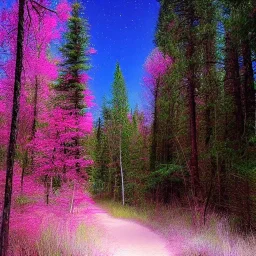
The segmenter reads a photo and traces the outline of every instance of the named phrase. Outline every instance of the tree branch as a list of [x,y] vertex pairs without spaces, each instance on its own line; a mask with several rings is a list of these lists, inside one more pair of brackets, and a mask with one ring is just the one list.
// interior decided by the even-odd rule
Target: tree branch
[[57,14],[57,12],[44,6],[37,2],[33,0],[29,0],[33,3],[34,3],[40,7],[44,9],[53,13]]

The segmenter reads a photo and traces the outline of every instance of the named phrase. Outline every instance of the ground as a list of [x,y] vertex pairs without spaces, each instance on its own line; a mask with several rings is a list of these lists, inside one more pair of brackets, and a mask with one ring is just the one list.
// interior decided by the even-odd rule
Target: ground
[[102,209],[96,204],[92,203],[87,203],[87,210],[93,215],[94,221],[94,225],[101,227],[102,233],[102,242],[103,250],[108,251],[110,255],[119,256],[169,256],[174,255],[169,252],[167,246],[167,241],[158,234],[146,227],[134,221],[128,220],[119,219],[111,217],[107,212]]

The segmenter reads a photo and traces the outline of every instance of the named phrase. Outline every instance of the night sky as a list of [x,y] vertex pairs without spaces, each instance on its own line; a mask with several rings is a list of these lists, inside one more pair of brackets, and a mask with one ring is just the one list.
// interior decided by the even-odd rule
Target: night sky
[[143,73],[143,65],[147,56],[154,47],[153,43],[159,9],[159,3],[155,0],[82,0],[85,7],[85,14],[89,21],[90,25],[91,42],[98,52],[92,59],[93,68],[89,75],[94,79],[90,82],[90,86],[96,98],[97,108],[94,112],[96,116],[101,105],[103,96],[109,96],[111,91],[116,62],[118,61],[124,74],[129,95],[130,106],[133,107],[137,104],[141,105],[141,84]]

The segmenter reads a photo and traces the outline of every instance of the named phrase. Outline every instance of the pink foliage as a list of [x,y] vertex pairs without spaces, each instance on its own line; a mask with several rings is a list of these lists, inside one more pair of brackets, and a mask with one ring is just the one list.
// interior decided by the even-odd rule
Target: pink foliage
[[[75,181],[81,185],[85,182],[86,175],[82,170],[80,175],[77,171],[77,166],[83,170],[94,163],[87,155],[83,146],[76,145],[77,139],[83,139],[93,131],[93,118],[91,113],[87,112],[83,115],[76,109],[66,110],[52,104],[57,92],[52,90],[50,85],[58,78],[57,60],[50,54],[50,44],[59,43],[61,29],[65,27],[64,22],[68,19],[71,8],[68,1],[60,1],[56,9],[58,16],[37,6],[37,12],[32,6],[29,0],[25,13],[24,55],[20,103],[18,139],[19,152],[24,155],[26,151],[34,153],[33,163],[34,171],[30,177],[25,177],[23,195],[30,197],[36,202],[31,205],[22,207],[32,214],[24,215],[23,210],[18,207],[12,210],[11,229],[30,229],[30,236],[37,237],[42,220],[49,214],[49,210],[45,205],[43,197],[45,189],[41,183],[42,177],[63,177],[65,181]],[[7,147],[10,129],[12,104],[16,49],[18,6],[16,2],[11,8],[0,11],[0,46],[8,53],[8,57],[0,60],[1,67],[4,75],[0,79],[0,146]],[[85,104],[88,109],[93,106],[93,96],[87,85],[91,78],[86,74],[82,74],[79,82],[85,84],[84,97]],[[19,197],[21,188],[21,169],[16,161],[13,188],[14,201]],[[55,207],[56,215],[68,214],[70,195],[65,194],[66,202],[61,202],[62,197],[56,198],[57,203]],[[5,178],[5,172],[0,171],[0,196],[3,197]],[[50,8],[50,1],[41,0],[40,4]],[[35,119],[37,126],[36,131],[32,138],[32,129]],[[94,54],[97,50],[90,48],[87,54]],[[37,105],[35,99],[36,91],[37,87]],[[83,190],[78,184],[76,189]],[[64,188],[70,193],[70,188]],[[82,153],[78,156],[77,151]],[[0,199],[0,207],[2,202]]]
[[83,116],[83,117],[81,121],[81,129],[86,133],[91,133],[93,129],[93,117],[91,113],[89,112],[87,113]]
[[128,113],[127,117],[128,117],[129,122],[132,123],[133,119],[133,117],[131,113]]
[[155,79],[156,79],[161,76],[162,76],[167,72],[168,68],[172,65],[173,61],[172,58],[167,55],[165,55],[157,48],[153,50],[153,51],[150,55],[146,61],[145,65],[145,69],[147,73]]
[[[173,60],[170,56],[166,55],[165,55],[157,48],[155,48],[152,52],[147,59],[145,63],[145,69],[146,73],[144,77],[143,78],[143,84],[146,89],[144,92],[144,97],[148,99],[146,102],[148,102],[152,105],[154,105],[154,98],[159,87],[163,86],[163,80],[162,78],[168,71],[172,66],[174,61]],[[146,115],[148,120],[151,120],[152,116],[152,112],[146,111]],[[153,106],[144,106],[147,108]]]
[[81,83],[85,84],[89,83],[88,82],[91,78],[88,74],[84,73],[83,73],[80,78]]
[[57,5],[56,10],[57,13],[59,18],[62,20],[60,21],[65,21],[70,17],[70,13],[72,9],[69,3],[65,0],[66,1],[63,1]]
[[94,101],[93,103],[94,97],[92,93],[89,89],[88,89],[84,91],[84,97],[85,103],[88,108],[95,106],[95,105]]
[[[38,172],[37,175],[62,176],[67,179],[79,179],[76,172],[77,166],[83,169],[91,165],[93,163],[86,158],[83,147],[76,145],[76,140],[85,136],[92,132],[93,124],[92,116],[89,112],[83,115],[78,114],[77,110],[66,110],[56,106],[55,108],[49,109],[40,116],[41,122],[47,124],[38,130],[35,138],[31,146],[37,153],[35,160]],[[82,155],[77,156],[77,152],[82,152]],[[65,145],[72,145],[72,147],[68,147]]]
[[86,52],[91,55],[93,54],[96,54],[97,52],[98,51],[94,48],[93,47],[89,48],[90,49]]
[[[49,45],[55,40],[60,38],[59,27],[63,26],[57,16],[53,13],[44,11],[46,9],[36,9],[41,12],[40,16],[35,9],[31,6],[31,2],[28,2],[28,8],[26,8],[25,17],[24,54],[23,68],[20,105],[20,117],[21,115],[18,140],[20,145],[25,145],[28,140],[33,120],[33,101],[35,90],[35,83],[38,82],[38,94],[42,97],[38,102],[38,111],[44,111],[45,104],[44,99],[49,92],[48,85],[57,78],[57,68],[55,59],[49,58]],[[10,118],[12,103],[14,77],[16,49],[16,29],[12,29],[17,26],[18,9],[18,5],[14,4],[12,8],[4,10],[0,12],[0,44],[6,52],[9,52],[10,57],[4,60],[2,64],[5,75],[0,81],[0,102],[3,115],[3,120],[0,132],[4,140],[0,140],[2,145],[7,145],[9,136]],[[48,1],[42,0],[40,3],[45,6],[49,5]],[[60,5],[66,6],[68,3],[60,3]],[[33,22],[29,23],[30,17]],[[29,9],[30,14],[27,13]]]
[[[77,159],[74,152],[80,148],[75,146],[72,150],[69,149],[68,154],[64,154],[66,144],[74,144],[76,139],[84,137],[92,131],[93,120],[91,114],[87,113],[82,117],[75,109],[72,113],[57,107],[53,107],[50,103],[55,96],[54,91],[49,90],[49,84],[56,80],[58,76],[57,61],[49,57],[49,45],[53,42],[60,38],[59,29],[67,19],[71,10],[70,4],[66,1],[61,1],[57,6],[56,10],[59,16],[44,9],[40,10],[41,15],[28,3],[31,18],[33,21],[30,25],[27,9],[25,15],[27,17],[25,25],[24,48],[24,71],[22,75],[22,80],[20,104],[20,117],[18,143],[24,150],[28,147],[36,153],[35,162],[37,169],[36,176],[47,175],[52,176],[60,173],[63,168],[67,168],[70,172],[74,170],[77,163],[82,168],[92,164],[83,158]],[[14,77],[16,46],[16,35],[15,31],[10,29],[17,25],[18,7],[16,3],[11,9],[0,13],[0,18],[1,24],[9,25],[0,27],[1,43],[8,40],[8,48],[6,48],[10,53],[11,57],[4,62],[4,70],[6,77],[0,80],[0,100],[1,126],[0,132],[3,139],[0,144],[7,145],[9,136],[12,101]],[[87,107],[93,106],[93,97],[91,91],[87,90],[84,91],[85,99],[85,103]],[[35,138],[31,138],[31,131],[34,118],[36,118],[38,123],[43,124],[42,128],[38,128],[35,135]],[[37,90],[38,98],[36,107],[37,117],[34,116],[35,83],[37,86]],[[90,78],[87,74],[82,74],[79,82],[87,84]],[[41,4],[49,8],[48,1],[42,0]],[[90,54],[95,53],[95,50],[90,49]],[[11,31],[6,31],[8,27]],[[65,79],[72,79],[68,77]]]
[[[60,223],[66,223],[67,218],[71,224],[71,228],[74,232],[77,227],[82,221],[86,219],[90,222],[90,214],[84,207],[84,212],[78,212],[83,218],[79,218],[78,214],[74,213],[70,213],[70,207],[71,197],[73,193],[71,186],[64,185],[58,194],[51,193],[50,200],[50,205],[45,204],[45,189],[42,182],[39,180],[36,181],[33,176],[25,176],[25,184],[21,195],[20,178],[20,170],[16,166],[13,182],[13,199],[10,226],[10,232],[22,232],[23,236],[27,236],[32,243],[37,241],[40,237],[42,230],[48,228],[49,223],[53,224]],[[74,197],[74,206],[77,208],[86,203],[94,204],[94,202],[84,193],[83,186],[76,182]],[[5,179],[5,172],[0,170],[0,194],[1,198],[3,195]],[[20,196],[28,198],[29,200],[28,204],[21,205],[17,202]],[[2,207],[2,200],[0,200],[0,211]]]
[[150,98],[154,92],[155,88],[159,85],[161,78],[168,70],[171,66],[172,66],[173,62],[172,58],[167,55],[165,55],[157,48],[155,48],[149,56],[146,61],[144,66],[145,66],[146,75],[143,78],[144,85],[148,90],[146,91],[147,95],[145,95],[145,97]]

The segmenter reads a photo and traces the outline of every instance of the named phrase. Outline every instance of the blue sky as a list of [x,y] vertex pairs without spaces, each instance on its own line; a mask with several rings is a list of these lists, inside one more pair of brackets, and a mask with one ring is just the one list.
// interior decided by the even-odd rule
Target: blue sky
[[138,102],[139,106],[141,102],[141,84],[143,73],[143,65],[147,57],[154,47],[153,43],[159,9],[159,3],[155,0],[82,0],[85,7],[85,14],[90,24],[91,43],[98,51],[97,55],[93,55],[92,62],[93,68],[90,72],[90,76],[94,79],[90,82],[90,86],[96,98],[97,105],[101,106],[103,95],[110,96],[116,62],[119,62],[125,78],[129,96],[130,107],[134,107]]

